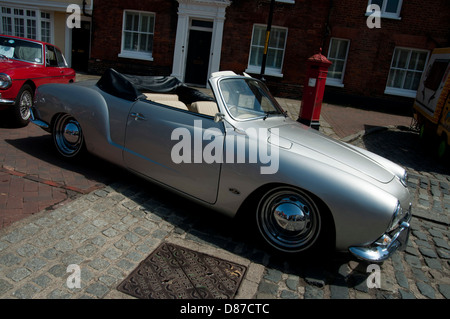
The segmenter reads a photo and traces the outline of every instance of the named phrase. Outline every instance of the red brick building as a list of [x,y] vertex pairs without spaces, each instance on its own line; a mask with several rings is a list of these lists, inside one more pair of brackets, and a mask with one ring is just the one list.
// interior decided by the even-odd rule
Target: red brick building
[[[268,51],[265,78],[273,93],[280,96],[301,97],[307,59],[322,48],[322,53],[333,62],[329,72],[325,97],[344,97],[344,101],[360,97],[369,98],[373,101],[390,101],[396,103],[411,103],[426,62],[433,48],[450,46],[450,2],[446,0],[430,0],[426,2],[414,0],[276,0],[273,15],[271,36]],[[90,68],[91,72],[101,73],[106,67],[113,67],[122,72],[159,75],[172,75],[187,83],[206,85],[209,74],[221,70],[232,70],[238,73],[246,72],[253,75],[259,75],[270,6],[270,0],[108,0],[96,0],[94,7],[94,21]],[[379,12],[367,11],[368,5],[378,5]]]
[[[329,28],[330,32],[325,47],[327,56],[336,64],[343,66],[343,73],[336,72],[334,80],[328,76],[326,91],[328,95],[338,95],[343,96],[347,99],[351,96],[358,96],[371,97],[375,103],[391,102],[395,104],[404,102],[410,105],[412,100],[415,96],[418,84],[426,63],[432,50],[437,47],[445,47],[450,46],[450,0],[431,0],[426,2],[418,0],[374,0],[368,1],[346,0],[333,0],[330,10]],[[372,12],[366,14],[364,6],[377,3],[382,11],[379,28],[369,28]],[[336,50],[338,46],[342,53],[340,57]]]

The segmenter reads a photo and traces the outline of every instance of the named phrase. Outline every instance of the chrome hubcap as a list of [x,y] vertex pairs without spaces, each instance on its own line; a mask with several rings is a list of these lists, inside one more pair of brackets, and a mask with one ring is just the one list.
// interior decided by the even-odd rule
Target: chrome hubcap
[[276,189],[266,194],[261,201],[258,207],[257,221],[258,227],[265,240],[271,245],[279,250],[286,252],[299,252],[305,250],[314,244],[319,236],[321,227],[321,221],[317,207],[311,198],[305,194],[295,189],[287,187]]
[[83,143],[83,136],[80,124],[72,117],[68,115],[61,115],[57,120],[55,124],[54,131],[54,140],[57,148],[60,153],[64,156],[68,157],[72,157],[76,155],[81,150]]
[[80,138],[80,129],[76,122],[69,122],[64,128],[63,133],[64,139],[69,143],[73,145],[78,143]]
[[30,116],[30,108],[32,105],[32,97],[31,93],[27,90],[26,90],[22,93],[19,104],[19,108],[20,116],[21,116],[23,120],[28,120],[28,119]]
[[274,208],[274,217],[279,226],[283,229],[290,231],[296,231],[298,232],[307,229],[310,224],[310,217],[309,208],[300,202],[296,201],[292,202],[290,198],[284,198],[281,203]]

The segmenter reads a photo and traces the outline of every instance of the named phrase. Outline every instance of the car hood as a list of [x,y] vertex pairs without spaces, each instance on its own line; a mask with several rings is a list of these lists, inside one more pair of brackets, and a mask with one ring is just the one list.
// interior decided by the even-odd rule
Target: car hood
[[[396,176],[386,165],[389,161],[367,151],[345,143],[340,142],[324,135],[308,127],[294,123],[271,127],[269,130],[271,137],[273,133],[278,135],[278,143],[280,147],[299,153],[302,156],[307,156],[324,162],[329,165],[335,166],[338,168],[355,170],[382,183],[388,183]],[[274,139],[269,136],[269,142]]]

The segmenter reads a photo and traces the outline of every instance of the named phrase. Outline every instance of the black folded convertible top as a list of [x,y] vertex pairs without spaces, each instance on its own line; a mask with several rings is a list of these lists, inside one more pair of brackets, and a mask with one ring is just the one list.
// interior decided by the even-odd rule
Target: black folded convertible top
[[135,86],[139,91],[144,92],[166,93],[170,93],[176,90],[176,88],[183,84],[176,77],[170,76],[149,76],[129,75],[123,74],[123,76]]
[[105,71],[105,72],[96,84],[99,88],[105,92],[117,97],[132,101],[135,101],[141,94],[134,86],[130,81],[121,74],[113,69],[109,69]]
[[189,87],[185,85],[175,77],[169,76],[146,76],[122,74],[111,68],[104,73],[97,83],[98,87],[105,92],[120,98],[132,101],[134,101],[142,97],[142,93],[146,92],[155,93],[168,93],[177,94],[180,100],[187,104],[189,104],[195,101],[214,101],[214,99],[198,90]]

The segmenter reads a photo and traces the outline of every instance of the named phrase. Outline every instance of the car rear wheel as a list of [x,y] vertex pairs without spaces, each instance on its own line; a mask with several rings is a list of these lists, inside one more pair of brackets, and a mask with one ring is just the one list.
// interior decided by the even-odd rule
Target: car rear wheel
[[278,251],[290,253],[297,253],[307,251],[318,243],[322,228],[322,218],[319,211],[319,207],[311,197],[304,192],[292,187],[278,187],[265,193],[258,204],[256,215],[257,225],[259,232],[266,242]]
[[21,88],[16,98],[15,105],[12,109],[14,121],[20,126],[24,126],[28,124],[30,116],[30,108],[33,102],[33,91],[30,85],[26,84]]
[[80,156],[83,152],[85,147],[83,134],[81,126],[77,120],[69,114],[63,114],[58,116],[53,126],[53,139],[57,150],[63,157],[68,158],[76,158]]

